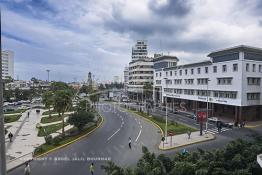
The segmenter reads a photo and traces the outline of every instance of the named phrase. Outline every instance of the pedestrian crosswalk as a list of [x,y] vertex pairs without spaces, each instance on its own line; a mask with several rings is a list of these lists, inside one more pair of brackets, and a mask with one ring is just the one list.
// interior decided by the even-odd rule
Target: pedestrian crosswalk
[[233,129],[229,128],[222,128],[220,132],[219,132],[217,128],[212,128],[210,129],[209,130],[208,128],[207,133],[216,134],[224,132],[231,130]]

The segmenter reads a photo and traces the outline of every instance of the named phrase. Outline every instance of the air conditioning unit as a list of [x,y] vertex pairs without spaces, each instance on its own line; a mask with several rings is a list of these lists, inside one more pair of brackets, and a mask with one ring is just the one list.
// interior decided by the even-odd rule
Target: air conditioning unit
[[262,168],[262,154],[258,155],[257,156],[257,161],[261,168]]

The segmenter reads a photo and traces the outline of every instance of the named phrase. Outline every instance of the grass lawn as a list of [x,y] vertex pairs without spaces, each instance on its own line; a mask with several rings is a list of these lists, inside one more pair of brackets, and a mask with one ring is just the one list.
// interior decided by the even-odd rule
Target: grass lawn
[[[46,123],[50,123],[54,122],[61,121],[61,117],[57,116],[59,115],[53,115],[55,116],[47,117],[42,117],[41,119],[41,123],[45,124]],[[67,117],[69,115],[64,115],[64,117]]]
[[15,122],[15,121],[19,120],[22,115],[20,114],[18,114],[16,115],[4,116],[4,122],[7,123]]
[[[45,111],[45,113],[44,111],[42,115],[49,115],[49,111]],[[53,110],[50,110],[51,115],[52,114],[56,114],[57,112]]]
[[[46,144],[46,143],[40,146],[35,150],[34,155],[35,156],[42,154],[48,151],[65,144],[70,142],[86,134],[92,130],[97,126],[95,125],[93,125],[85,129],[80,133],[77,135],[72,136],[68,135],[66,136],[62,139],[57,141],[56,143],[52,144]],[[69,133],[73,130],[76,130],[76,128],[73,128],[69,131],[66,132]],[[100,116],[98,123],[100,123],[102,119],[101,118]]]
[[[192,132],[197,131],[196,129],[189,127],[185,125],[170,121],[168,121],[167,127],[167,131],[170,132],[171,132],[176,135],[181,134],[183,134],[187,132],[187,131],[191,131]],[[164,131],[165,131],[165,120],[163,118],[155,116],[151,117],[149,117],[146,113],[134,111],[135,110],[130,110],[133,112],[141,116],[150,120],[155,123]]]
[[19,110],[9,111],[4,112],[4,114],[9,114],[22,113],[26,111],[26,109],[17,109]]
[[[47,126],[41,127],[38,132],[38,136],[41,137],[54,133],[60,129],[62,128],[62,123],[58,123],[60,124],[55,124]],[[65,123],[65,126],[69,125],[67,124],[69,123]]]

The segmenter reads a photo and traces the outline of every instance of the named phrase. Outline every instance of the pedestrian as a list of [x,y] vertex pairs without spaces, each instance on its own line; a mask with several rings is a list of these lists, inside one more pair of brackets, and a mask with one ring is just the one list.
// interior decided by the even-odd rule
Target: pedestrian
[[24,174],[26,175],[30,175],[31,173],[31,171],[30,166],[28,162],[26,162],[26,165],[24,170]]
[[91,163],[90,167],[90,171],[91,175],[94,175],[94,163]]
[[191,131],[187,131],[188,137],[188,139],[190,139],[191,133]]
[[129,136],[129,147],[131,150],[131,138]]
[[10,141],[11,142],[12,142],[13,134],[10,132],[8,135],[8,137]]

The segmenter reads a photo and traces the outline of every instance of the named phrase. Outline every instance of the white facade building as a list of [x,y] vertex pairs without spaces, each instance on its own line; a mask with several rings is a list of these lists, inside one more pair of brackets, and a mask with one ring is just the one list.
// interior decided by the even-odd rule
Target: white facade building
[[209,116],[222,117],[226,117],[235,121],[252,120],[257,120],[262,119],[262,96],[261,98],[262,90],[261,86],[262,70],[262,49],[242,45],[213,52],[209,54],[210,60],[190,64],[180,65],[174,65],[177,59],[173,59],[162,57],[154,60],[154,100],[163,104],[167,100],[168,105],[172,108],[181,108],[181,103],[185,103],[185,108],[196,113],[200,109],[206,108],[208,101],[209,105]]
[[2,75],[3,79],[7,79],[9,77],[14,78],[14,52],[9,50],[5,50],[7,51],[2,51]]
[[143,40],[138,40],[136,44],[132,49],[132,60],[129,64],[128,77],[128,89],[129,95],[134,97],[135,94],[137,98],[137,99],[141,97],[142,99],[143,90],[143,86],[148,83],[153,84],[153,70],[154,72],[153,65],[153,58],[150,58],[146,55],[148,54],[147,49],[147,41]]
[[147,41],[145,40],[138,40],[134,47],[132,47],[132,61],[133,61],[140,59],[146,59],[148,56],[147,45]]

